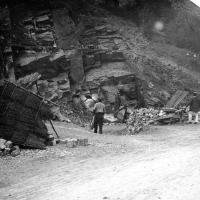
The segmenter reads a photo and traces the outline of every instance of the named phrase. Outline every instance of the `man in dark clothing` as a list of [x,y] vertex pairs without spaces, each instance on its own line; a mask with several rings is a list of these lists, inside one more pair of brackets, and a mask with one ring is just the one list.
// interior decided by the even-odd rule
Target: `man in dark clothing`
[[101,101],[101,99],[98,99],[98,101],[95,105],[94,107],[94,111],[93,111],[95,116],[94,117],[94,133],[98,133],[97,132],[99,126],[99,134],[102,134],[103,124],[104,117],[105,111],[105,106]]
[[200,110],[200,95],[196,95],[196,93],[193,99],[192,99],[189,105],[188,120],[189,123],[192,123],[192,116],[195,115],[195,123],[198,123],[198,113]]

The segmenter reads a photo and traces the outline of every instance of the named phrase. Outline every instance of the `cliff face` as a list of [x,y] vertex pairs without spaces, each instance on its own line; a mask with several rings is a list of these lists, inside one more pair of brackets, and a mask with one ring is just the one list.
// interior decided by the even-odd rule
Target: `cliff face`
[[[55,85],[54,93],[57,93],[57,98],[64,94],[68,95],[69,91],[77,93],[78,91],[96,93],[103,95],[110,105],[115,105],[115,98],[119,92],[124,95],[128,102],[132,105],[141,100],[141,92],[143,95],[147,104],[154,105],[167,101],[170,96],[178,89],[191,90],[198,90],[199,85],[198,81],[199,77],[199,59],[198,50],[200,49],[198,41],[200,13],[199,9],[189,2],[184,3],[164,1],[130,1],[131,7],[127,8],[126,5],[119,1],[98,1],[94,2],[53,0],[47,2],[34,0],[30,1],[15,1],[9,0],[7,9],[4,4],[1,8],[9,10],[10,29],[12,29],[12,34],[1,31],[2,35],[10,35],[10,49],[12,50],[9,55],[12,55],[14,62],[16,79],[36,71],[42,75],[43,85]],[[3,53],[1,57],[2,62],[1,67],[4,71],[6,59]],[[1,51],[5,51],[5,45],[1,41]]]

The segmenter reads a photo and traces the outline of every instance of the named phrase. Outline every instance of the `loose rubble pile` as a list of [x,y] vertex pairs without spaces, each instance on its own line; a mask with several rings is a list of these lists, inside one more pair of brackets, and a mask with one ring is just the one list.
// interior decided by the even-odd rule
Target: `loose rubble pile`
[[[74,148],[80,146],[88,146],[89,144],[88,139],[86,138],[80,139],[82,138],[72,138],[56,139],[52,138],[47,144],[49,146],[54,146],[58,144],[64,145],[68,148]],[[9,156],[15,157],[21,154],[21,151],[19,146],[14,144],[13,142],[5,140],[0,138],[0,157],[5,156]],[[34,150],[27,149],[27,150],[22,153],[23,154],[25,155],[26,154],[25,152],[27,151],[29,153]],[[35,152],[39,152],[41,150],[36,150],[34,149]]]
[[72,138],[56,139],[54,138],[52,134],[51,140],[50,138],[49,140],[46,144],[49,146],[54,146],[58,144],[64,144],[67,146],[65,147],[72,148],[79,146],[85,146],[89,145],[88,140],[89,139],[83,138],[85,139],[77,138]]
[[148,109],[146,108],[142,108],[138,110],[134,110],[132,114],[129,117],[127,121],[127,127],[129,134],[136,134],[142,131],[144,128],[152,123],[158,118],[159,114],[159,110],[156,110],[152,108]]
[[0,139],[0,156],[3,156],[10,155],[14,157],[20,155],[20,150],[19,146],[15,145],[10,141],[7,141],[3,139]]
[[178,90],[171,98],[168,102],[165,107],[160,110],[158,110],[151,108],[150,109],[144,108],[138,110],[134,110],[129,117],[127,121],[127,128],[130,134],[134,134],[138,133],[143,130],[145,126],[147,126],[152,123],[157,124],[170,124],[179,122],[183,122],[187,120],[187,116],[186,107],[185,105],[188,105],[189,101],[190,101],[189,98],[188,94],[190,94],[186,91],[184,91]]
[[85,127],[89,124],[92,117],[92,115],[91,111],[88,110],[79,98],[77,98],[78,102],[68,102],[66,105],[66,103],[62,101],[60,104],[62,105],[61,108],[61,113],[68,119],[73,123],[79,125],[83,127]]

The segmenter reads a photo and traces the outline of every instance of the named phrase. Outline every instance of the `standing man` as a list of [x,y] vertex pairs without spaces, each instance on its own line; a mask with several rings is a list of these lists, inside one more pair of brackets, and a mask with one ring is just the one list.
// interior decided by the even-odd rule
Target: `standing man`
[[105,105],[103,104],[101,99],[99,98],[98,97],[98,102],[95,104],[94,109],[94,133],[98,133],[97,132],[99,126],[99,134],[102,134],[103,124],[104,117],[105,111]]
[[195,116],[195,120],[194,122],[195,124],[198,123],[198,113],[200,110],[200,95],[197,95],[195,92],[194,96],[189,105],[188,119],[188,123],[192,123],[192,118],[194,114]]

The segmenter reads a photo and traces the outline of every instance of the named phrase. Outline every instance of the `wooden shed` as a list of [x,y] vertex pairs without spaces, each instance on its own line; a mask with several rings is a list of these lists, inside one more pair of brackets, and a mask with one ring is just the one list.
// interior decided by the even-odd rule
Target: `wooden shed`
[[47,146],[44,144],[48,141],[49,137],[48,131],[44,121],[52,118],[52,115],[50,111],[49,107],[45,102],[43,98],[23,88],[18,86],[11,82],[5,81],[4,85],[0,88],[0,138],[3,138],[7,140],[11,140],[15,144],[28,147],[43,149]]

